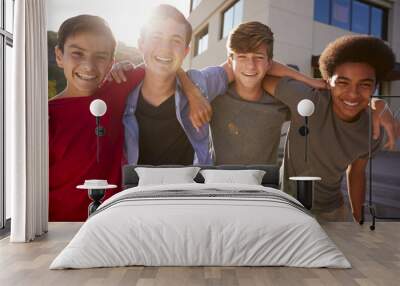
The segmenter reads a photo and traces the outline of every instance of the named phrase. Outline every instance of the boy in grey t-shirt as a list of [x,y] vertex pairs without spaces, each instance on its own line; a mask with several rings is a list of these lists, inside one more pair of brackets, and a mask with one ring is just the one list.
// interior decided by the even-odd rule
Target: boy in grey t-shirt
[[[211,103],[214,115],[210,123],[213,135],[213,139],[216,156],[216,164],[276,164],[282,124],[288,120],[289,109],[278,100],[271,96],[262,89],[262,80],[270,70],[273,54],[273,34],[269,27],[262,23],[254,21],[241,24],[230,32],[227,42],[227,50],[228,58],[227,65],[228,71],[232,74],[235,81],[230,84],[228,90],[214,99]],[[304,80],[314,81],[304,77]]]
[[[299,82],[287,78],[266,80],[264,87],[272,94],[288,106],[291,111],[291,124],[286,144],[284,163],[284,191],[292,192],[287,179],[292,176],[312,175],[321,177],[322,181],[315,183],[315,209],[325,211],[330,211],[341,206],[343,202],[340,191],[340,180],[347,169],[347,186],[354,219],[359,223],[361,216],[362,206],[365,199],[365,170],[368,160],[368,142],[369,118],[368,109],[369,101],[375,90],[377,83],[394,67],[394,55],[392,51],[382,40],[367,36],[344,36],[329,44],[322,53],[320,59],[320,70],[323,77],[328,83],[329,88],[325,95]],[[304,120],[297,112],[297,103],[303,99],[311,99],[315,105],[315,112],[309,119],[309,137],[308,160],[304,161],[304,139],[298,131]],[[381,139],[373,140],[373,150],[378,149]]]

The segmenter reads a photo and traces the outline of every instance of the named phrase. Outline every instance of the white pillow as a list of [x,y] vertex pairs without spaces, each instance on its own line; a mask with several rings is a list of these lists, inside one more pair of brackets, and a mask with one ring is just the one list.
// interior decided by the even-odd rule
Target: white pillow
[[229,183],[244,184],[257,185],[261,185],[263,177],[266,172],[261,170],[228,170],[210,169],[200,171],[205,180],[205,183]]
[[136,167],[135,170],[138,175],[139,179],[138,186],[154,185],[175,184],[194,183],[194,179],[201,168],[197,167],[193,167],[165,168],[154,168],[140,167]]

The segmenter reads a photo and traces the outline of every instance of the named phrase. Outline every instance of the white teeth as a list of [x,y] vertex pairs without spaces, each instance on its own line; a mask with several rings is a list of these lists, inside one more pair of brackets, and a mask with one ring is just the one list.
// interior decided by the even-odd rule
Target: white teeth
[[258,73],[242,73],[246,76],[254,76]]
[[80,79],[87,80],[92,80],[96,78],[96,76],[94,75],[89,75],[77,73],[76,74]]
[[156,56],[156,59],[163,62],[170,62],[173,60],[171,58],[167,58]]
[[358,104],[358,102],[355,102],[343,101],[346,105],[350,106],[354,107],[352,106],[357,106]]

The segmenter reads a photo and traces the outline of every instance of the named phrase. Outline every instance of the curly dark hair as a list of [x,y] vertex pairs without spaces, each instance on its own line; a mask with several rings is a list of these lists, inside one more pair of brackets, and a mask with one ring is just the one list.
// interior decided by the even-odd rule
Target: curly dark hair
[[359,63],[365,63],[371,66],[375,71],[376,78],[378,82],[385,78],[386,75],[393,69],[395,61],[395,56],[391,48],[382,40],[371,36],[359,35],[348,35],[339,38],[329,44],[322,53],[319,59],[319,68],[323,78],[326,79],[330,78],[334,73],[336,67],[344,63],[350,62]]

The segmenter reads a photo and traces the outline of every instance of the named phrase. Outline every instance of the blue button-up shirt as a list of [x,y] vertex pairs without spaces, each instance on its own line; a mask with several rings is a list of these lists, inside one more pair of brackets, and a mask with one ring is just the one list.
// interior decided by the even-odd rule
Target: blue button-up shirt
[[[195,153],[194,157],[193,164],[213,164],[214,151],[209,128],[209,124],[205,124],[200,128],[199,132],[194,128],[189,118],[189,104],[178,79],[175,94],[175,104],[176,116],[193,147]],[[123,118],[123,122],[125,129],[125,147],[129,164],[137,164],[139,153],[139,126],[135,114],[138,100],[143,81],[129,94]],[[202,70],[191,70],[187,72],[193,82],[200,90],[203,95],[211,102],[217,95],[225,93],[228,87],[228,80],[225,71],[222,67],[209,67]]]

